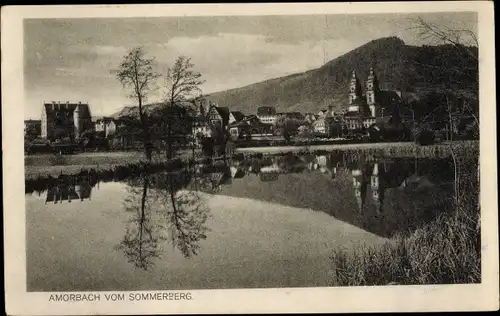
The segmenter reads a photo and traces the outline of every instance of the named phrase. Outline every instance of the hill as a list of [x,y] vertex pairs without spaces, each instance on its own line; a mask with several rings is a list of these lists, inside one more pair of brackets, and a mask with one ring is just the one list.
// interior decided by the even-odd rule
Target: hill
[[[233,111],[241,111],[246,114],[255,114],[259,106],[268,105],[275,106],[279,112],[286,111],[315,112],[330,105],[337,109],[345,108],[348,103],[348,88],[351,71],[355,69],[363,87],[370,67],[374,68],[383,90],[400,90],[413,99],[417,99],[423,95],[433,92],[440,92],[446,87],[454,87],[458,90],[478,93],[478,63],[466,53],[472,51],[477,57],[477,48],[448,45],[432,46],[409,46],[396,36],[371,41],[341,56],[330,61],[319,68],[300,73],[268,80],[243,87],[210,94],[206,96],[208,100],[216,102],[220,106],[228,107]],[[111,116],[116,117],[138,114],[137,107],[126,107]],[[145,105],[146,111],[158,106],[159,104]],[[457,65],[463,65],[457,69]]]
[[[248,114],[256,113],[258,107],[264,105],[276,106],[278,111],[288,111],[315,112],[330,105],[337,109],[346,108],[348,101],[348,86],[351,72],[355,69],[363,87],[370,67],[373,67],[378,77],[382,89],[410,92],[414,96],[442,90],[442,86],[449,86],[451,82],[459,89],[466,90],[477,89],[477,72],[478,66],[476,61],[464,55],[463,50],[458,47],[450,45],[432,46],[408,46],[398,37],[389,37],[371,41],[325,64],[319,68],[304,72],[261,82],[240,88],[233,89],[208,95],[208,99],[217,103],[221,106],[227,106],[234,110],[238,110]],[[466,66],[463,71],[452,73],[443,69],[456,68],[457,63],[464,63],[464,59]]]

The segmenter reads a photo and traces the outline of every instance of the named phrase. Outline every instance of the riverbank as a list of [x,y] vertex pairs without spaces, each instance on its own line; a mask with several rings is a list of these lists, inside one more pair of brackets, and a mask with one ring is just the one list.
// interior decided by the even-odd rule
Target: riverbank
[[450,155],[450,148],[462,152],[470,150],[477,150],[479,147],[479,141],[475,140],[470,140],[466,141],[455,141],[451,143],[447,142],[425,146],[421,146],[411,142],[375,143],[343,144],[300,146],[252,147],[235,149],[237,153],[250,154],[256,153],[267,154],[278,154],[309,152],[324,152],[340,150],[341,151],[366,151],[378,155],[385,155],[405,157],[423,157],[438,156],[442,157]]
[[[115,169],[115,168],[136,165],[140,165],[146,163],[147,161],[143,152],[135,151],[127,152],[95,152],[70,155],[58,155],[46,154],[25,156],[25,179],[27,180],[48,177],[56,177],[60,175],[75,175],[85,171],[92,170],[97,173]],[[152,163],[157,164],[165,163],[167,159],[159,159],[155,158]],[[180,153],[177,158],[185,157],[186,153]]]
[[[338,150],[342,151],[361,152],[378,156],[405,157],[446,157],[450,155],[450,149],[463,153],[477,153],[479,148],[479,141],[458,141],[451,144],[445,143],[427,146],[419,146],[410,142],[388,143],[339,144],[331,145],[297,146],[237,148],[235,153],[244,155],[261,154],[277,155],[291,153],[311,153],[319,155]],[[100,152],[58,156],[45,154],[25,156],[25,179],[29,179],[50,176],[55,177],[61,174],[70,175],[86,170],[109,170],[121,166],[141,163],[146,161],[143,152]],[[191,153],[181,153],[176,157],[183,157]]]

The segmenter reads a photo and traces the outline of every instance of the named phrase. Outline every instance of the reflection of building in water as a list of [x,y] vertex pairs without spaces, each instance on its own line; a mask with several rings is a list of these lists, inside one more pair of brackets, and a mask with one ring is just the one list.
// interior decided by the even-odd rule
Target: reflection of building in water
[[[372,196],[376,206],[378,212],[382,212],[383,203],[385,195],[386,182],[384,177],[380,178],[379,175],[379,164],[375,163],[373,166],[371,177],[371,190]],[[385,172],[385,169],[381,170]]]
[[276,164],[275,162],[270,165],[266,166],[260,168],[260,173],[279,173],[281,172],[281,168],[279,167],[277,163]]
[[265,166],[260,169],[259,177],[261,181],[275,181],[278,179],[279,175],[282,171],[282,170],[277,163],[278,162],[272,162],[272,164]]
[[360,211],[364,209],[368,190],[376,208],[377,212],[382,212],[386,193],[386,190],[399,187],[412,172],[412,169],[407,166],[407,164],[401,161],[396,162],[386,162],[382,161],[380,162],[360,164],[364,167],[356,167],[352,168],[353,184],[355,195]]
[[364,207],[366,196],[366,191],[367,183],[365,175],[361,167],[357,169],[352,169],[353,183],[354,191],[356,200],[360,211],[362,211]]
[[329,167],[330,165],[332,179],[335,179],[338,173],[342,170],[346,169],[346,161],[344,153],[340,152],[333,152],[328,156],[329,160]]
[[[352,169],[353,183],[354,192],[358,205],[360,211],[363,211],[365,206],[368,188],[370,189],[372,198],[378,212],[381,212],[384,200],[387,182],[384,176],[386,176],[385,164],[382,164],[382,170],[379,163],[374,164],[366,164],[362,167],[357,167],[356,169]],[[380,175],[381,171],[383,173],[381,178]]]
[[71,203],[73,199],[74,200],[80,199],[82,202],[85,198],[90,200],[92,188],[91,184],[87,182],[83,182],[74,185],[70,183],[60,183],[56,185],[49,188],[47,192],[46,202],[54,202],[54,204],[61,202],[61,203],[66,200]]
[[231,172],[231,176],[233,179],[242,178],[244,177],[245,173],[245,171],[239,166],[231,166],[230,168]]
[[316,155],[317,166],[318,164],[318,169],[323,173],[328,173],[332,170],[330,170],[329,161],[329,156],[323,155],[318,155],[317,157]]
[[217,190],[220,186],[222,184],[225,182],[226,178],[225,174],[221,172],[213,172],[215,173],[210,173],[209,177],[211,181],[212,185],[212,190]]

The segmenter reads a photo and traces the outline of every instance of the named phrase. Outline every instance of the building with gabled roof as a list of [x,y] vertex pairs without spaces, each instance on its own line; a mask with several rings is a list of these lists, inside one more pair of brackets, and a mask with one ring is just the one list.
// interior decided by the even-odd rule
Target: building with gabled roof
[[242,112],[238,111],[231,111],[229,115],[229,124],[236,122],[242,121],[245,117],[245,116]]
[[212,105],[209,109],[207,116],[208,118],[208,122],[213,125],[219,124],[221,127],[225,128],[228,126],[229,120],[229,115],[230,113],[229,108]]

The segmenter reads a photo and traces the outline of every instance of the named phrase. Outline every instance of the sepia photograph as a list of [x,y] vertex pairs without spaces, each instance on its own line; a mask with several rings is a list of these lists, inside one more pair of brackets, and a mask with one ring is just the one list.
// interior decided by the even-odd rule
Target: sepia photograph
[[[357,10],[291,10],[288,15],[285,4],[275,4],[274,10],[243,14],[237,5],[195,13],[196,5],[164,7],[164,14],[140,15],[130,7],[127,14],[104,14],[105,6],[79,16],[77,6],[38,14],[16,15],[17,64],[15,106],[2,99],[4,155],[10,138],[17,148],[4,164],[4,186],[8,177],[16,178],[14,209],[4,208],[4,214],[17,213],[15,223],[3,228],[15,236],[22,259],[15,259],[15,271],[23,276],[15,282],[22,295],[40,295],[46,309],[30,309],[29,315],[49,312],[83,314],[118,312],[77,304],[120,303],[124,314],[135,312],[127,306],[154,302],[170,313],[174,301],[178,312],[195,311],[181,305],[201,302],[200,296],[219,290],[259,290],[314,291],[328,288],[346,292],[351,289],[391,290],[389,296],[415,286],[443,286],[487,286],[493,299],[472,309],[498,309],[498,258],[485,257],[485,248],[498,257],[496,215],[496,158],[494,82],[494,73],[483,75],[485,61],[493,55],[493,39],[481,37],[481,28],[493,34],[493,25],[480,23],[480,7],[489,15],[492,7],[480,2],[457,9],[415,10],[361,11],[361,3],[353,4]],[[280,311],[279,307],[256,309],[215,309],[224,312]],[[2,82],[12,77],[2,70]],[[18,128],[24,122],[23,139]],[[6,170],[15,163],[17,172]],[[412,302],[417,311],[423,303]]]

